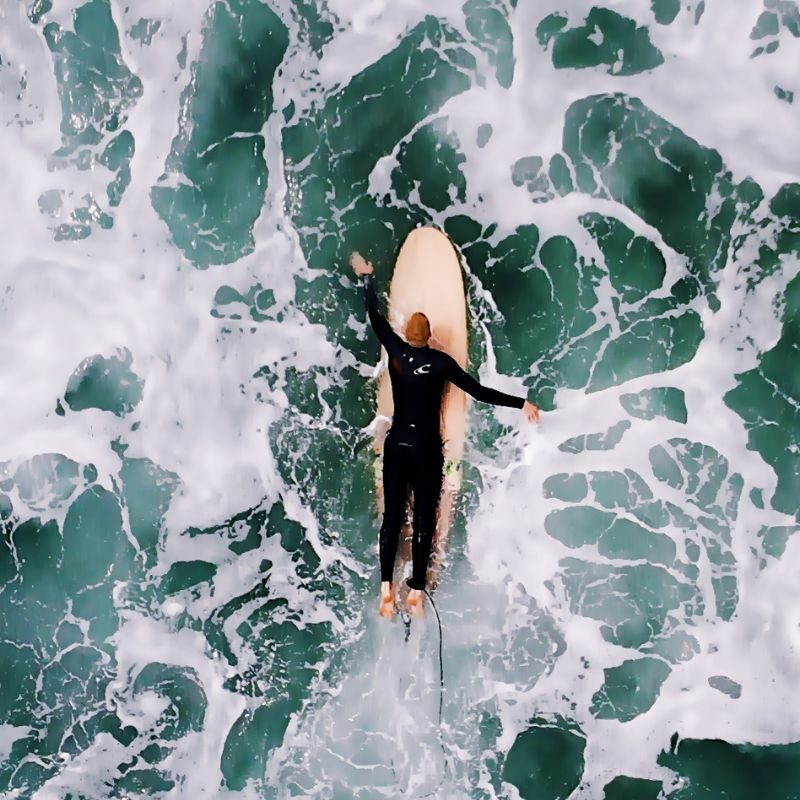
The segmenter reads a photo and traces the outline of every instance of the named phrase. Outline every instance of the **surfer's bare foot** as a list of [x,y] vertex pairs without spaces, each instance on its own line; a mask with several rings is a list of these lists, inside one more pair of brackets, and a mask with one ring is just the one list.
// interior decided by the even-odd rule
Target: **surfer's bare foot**
[[387,582],[381,582],[381,599],[379,608],[379,612],[382,617],[389,619],[393,618],[395,615],[395,603],[393,587],[391,583]]
[[421,590],[415,589],[410,589],[406,601],[410,615],[415,618],[422,618],[424,615],[423,604],[424,594]]

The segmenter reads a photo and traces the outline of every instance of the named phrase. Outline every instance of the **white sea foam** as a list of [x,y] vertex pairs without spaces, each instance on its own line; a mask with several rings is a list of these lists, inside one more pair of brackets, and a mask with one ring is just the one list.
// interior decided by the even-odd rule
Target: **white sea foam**
[[[600,798],[603,780],[619,773],[670,780],[669,772],[654,765],[672,733],[737,741],[788,742],[800,736],[800,718],[786,703],[797,685],[796,539],[782,558],[759,570],[751,550],[761,525],[792,524],[782,513],[760,510],[747,498],[752,487],[771,497],[777,478],[748,445],[743,421],[722,404],[722,396],[780,333],[775,304],[799,264],[791,260],[746,300],[734,262],[720,276],[721,313],[714,315],[697,301],[707,336],[692,362],[670,373],[647,376],[592,395],[562,389],[537,430],[506,411],[497,414],[521,426],[504,440],[500,464],[472,451],[486,484],[477,511],[468,524],[468,556],[477,583],[442,589],[448,684],[445,737],[469,759],[486,760],[469,728],[474,708],[493,708],[504,724],[498,747],[505,751],[534,714],[552,710],[576,719],[587,736],[585,786],[574,797]],[[240,510],[283,496],[287,515],[302,522],[326,566],[338,558],[364,572],[344,549],[322,547],[314,516],[278,474],[265,434],[288,402],[280,390],[260,403],[250,377],[264,363],[335,368],[337,356],[320,326],[311,326],[290,306],[285,321],[221,335],[226,323],[209,315],[217,288],[225,283],[245,292],[256,280],[273,289],[279,306],[292,301],[292,275],[306,272],[298,242],[281,210],[286,187],[281,174],[280,111],[292,101],[304,109],[314,87],[340,85],[395,46],[399,36],[430,12],[427,3],[329,1],[340,22],[320,61],[295,49],[275,87],[277,110],[265,126],[270,184],[267,202],[255,228],[255,252],[233,264],[198,272],[177,252],[149,197],[178,128],[179,99],[191,77],[176,61],[186,35],[189,65],[199,55],[206,2],[138,2],[134,9],[112,0],[113,18],[124,33],[143,15],[161,20],[161,27],[147,48],[123,35],[123,58],[145,87],[127,122],[136,140],[131,182],[110,231],[95,230],[84,242],[54,242],[37,200],[54,187],[74,196],[104,188],[109,171],[48,170],[48,158],[59,145],[60,110],[50,55],[40,33],[25,21],[23,3],[1,10],[0,49],[20,77],[28,76],[19,125],[2,108],[0,214],[4,224],[0,316],[0,437],[2,458],[25,459],[38,452],[56,452],[98,467],[100,484],[109,487],[120,465],[108,442],[121,435],[130,446],[127,455],[146,457],[179,475],[180,489],[169,510],[159,574],[174,561],[202,558],[221,564],[216,579],[188,605],[200,618],[239,593],[259,569],[254,553],[233,562],[220,542],[182,538],[186,526],[219,524]],[[560,151],[565,109],[578,98],[601,92],[628,92],[703,145],[717,149],[737,181],[750,175],[769,193],[800,174],[795,106],[777,100],[774,84],[800,93],[796,66],[800,41],[783,36],[777,53],[752,59],[749,32],[761,9],[760,2],[709,2],[698,26],[684,9],[671,27],[654,25],[647,4],[628,0],[613,7],[648,26],[667,63],[652,72],[620,79],[601,70],[557,71],[535,40],[535,27],[558,3],[521,4],[511,17],[516,60],[514,85],[506,92],[492,80],[454,98],[428,119],[446,115],[467,157],[468,198],[448,211],[499,224],[496,240],[521,223],[536,222],[543,237],[566,234],[586,257],[599,254],[577,217],[591,210],[614,216],[658,245],[667,260],[666,291],[684,265],[656,231],[616,203],[573,195],[538,205],[509,180],[516,159]],[[596,621],[572,614],[558,582],[549,588],[565,555],[603,562],[592,546],[574,551],[544,533],[544,517],[563,503],[542,499],[542,482],[556,472],[634,469],[659,496],[683,506],[686,497],[655,480],[647,451],[674,436],[713,445],[745,479],[733,540],[739,596],[737,615],[728,624],[716,620],[707,560],[699,563],[707,616],[694,621],[700,654],[674,668],[652,709],[629,723],[595,719],[588,710],[607,669],[637,654],[603,641]],[[268,766],[273,779],[299,754],[314,752],[318,779],[349,781],[366,767],[358,760],[365,730],[395,741],[381,726],[396,700],[374,665],[380,634],[369,621],[365,638],[341,626],[335,612],[297,585],[275,544],[275,587],[308,622],[330,621],[353,650],[340,684],[291,720],[286,742]],[[209,655],[203,636],[165,621],[130,614],[116,636],[119,681],[110,697],[125,722],[153,723],[164,701],[155,695],[131,697],[131,682],[146,663],[157,661],[194,670],[209,702],[204,729],[181,740],[168,765],[187,779],[175,797],[220,796],[220,757],[226,735],[248,701],[223,688],[227,668]],[[58,417],[54,407],[75,367],[92,354],[111,355],[128,348],[145,393],[134,413],[122,419],[96,409]],[[636,420],[614,451],[566,454],[557,447],[573,435],[604,430],[623,417],[619,394],[667,384],[685,390],[689,423]],[[534,623],[507,621],[523,593],[554,619],[567,650],[539,677],[512,638]],[[41,800],[96,788],[125,756],[124,747],[104,734],[35,796]],[[479,642],[502,653],[509,665],[502,675],[473,653]],[[708,678],[721,673],[743,686],[736,701],[708,686]],[[519,390],[519,380],[498,376],[491,353],[479,374],[489,383]],[[380,162],[370,186],[385,192],[397,152]],[[76,2],[56,2],[47,19],[69,27]],[[435,688],[434,637],[427,640],[425,679]],[[461,26],[461,2],[447,2],[436,13]],[[0,760],[23,731],[0,728]],[[482,150],[475,143],[477,127],[490,121],[494,134]],[[379,752],[372,765],[389,794],[392,786]],[[579,23],[593,3],[571,3],[569,20]],[[467,779],[460,773],[444,785],[461,796]],[[187,606],[175,600],[164,616],[179,618]],[[430,740],[426,757],[436,756],[438,744]],[[607,281],[600,302],[610,309]],[[488,600],[471,606],[475,592]],[[234,796],[257,797],[254,788]]]

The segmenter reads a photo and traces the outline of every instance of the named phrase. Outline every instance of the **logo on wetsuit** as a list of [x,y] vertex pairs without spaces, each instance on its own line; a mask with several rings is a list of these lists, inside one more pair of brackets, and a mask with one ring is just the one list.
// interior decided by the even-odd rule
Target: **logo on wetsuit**
[[413,374],[418,375],[424,375],[429,373],[431,368],[431,364],[424,364],[416,368],[413,372]]

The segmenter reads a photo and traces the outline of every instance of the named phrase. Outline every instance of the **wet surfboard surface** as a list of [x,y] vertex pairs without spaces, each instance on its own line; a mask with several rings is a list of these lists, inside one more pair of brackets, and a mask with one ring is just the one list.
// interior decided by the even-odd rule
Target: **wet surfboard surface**
[[[435,227],[420,227],[409,233],[398,254],[389,290],[388,318],[394,329],[402,336],[407,319],[418,310],[428,317],[432,328],[431,345],[450,354],[463,368],[467,368],[467,308],[462,270],[459,256],[447,235]],[[445,449],[446,467],[431,561],[428,576],[428,587],[433,589],[438,581],[441,557],[446,549],[447,536],[460,483],[460,462],[463,455],[467,423],[467,397],[463,391],[449,384],[442,403],[441,428]],[[389,371],[384,369],[379,378],[377,413],[379,423],[376,429],[375,450],[382,457],[383,443],[393,409]],[[402,578],[410,558],[410,527],[407,523],[403,531],[395,568],[395,583],[403,586]],[[383,506],[381,471],[379,467],[376,472],[378,502],[381,513]]]

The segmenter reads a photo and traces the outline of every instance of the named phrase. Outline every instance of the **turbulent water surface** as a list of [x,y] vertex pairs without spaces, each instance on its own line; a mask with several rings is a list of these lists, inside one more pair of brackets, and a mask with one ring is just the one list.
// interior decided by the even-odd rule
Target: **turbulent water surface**
[[[800,797],[800,603],[797,599],[800,497],[800,9],[794,0],[562,0],[218,0],[0,0],[0,795],[5,798],[534,798],[787,800]],[[419,223],[446,230],[463,256],[469,308],[471,368],[487,384],[529,396],[544,409],[539,427],[526,426],[518,412],[473,405],[458,511],[437,601],[443,628],[444,696],[440,728],[438,634],[433,614],[404,641],[403,625],[377,619],[377,527],[370,432],[379,352],[347,265],[353,249],[370,258],[385,289],[398,246]]]

